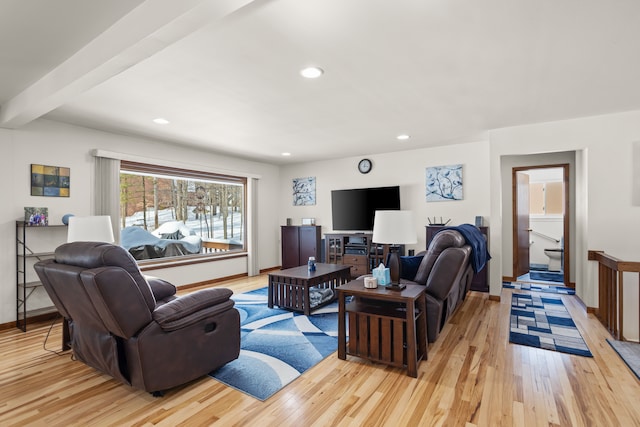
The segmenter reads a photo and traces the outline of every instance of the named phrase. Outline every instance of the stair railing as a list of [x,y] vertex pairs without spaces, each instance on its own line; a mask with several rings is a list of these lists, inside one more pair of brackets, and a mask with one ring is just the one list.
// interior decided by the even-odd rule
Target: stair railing
[[[623,273],[628,272],[640,273],[640,262],[635,262],[623,261],[609,255],[602,251],[589,250],[588,253],[588,260],[599,262],[598,271],[598,295],[599,303],[597,313],[598,318],[616,340],[625,340],[623,329],[624,325],[623,320],[624,297],[623,286]],[[639,326],[640,324],[640,309],[639,311]]]

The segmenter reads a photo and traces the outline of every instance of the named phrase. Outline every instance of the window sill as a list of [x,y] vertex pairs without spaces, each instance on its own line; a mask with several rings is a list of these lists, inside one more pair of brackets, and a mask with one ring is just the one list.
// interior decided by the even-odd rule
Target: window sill
[[147,271],[166,268],[185,266],[195,264],[212,262],[233,259],[247,256],[247,251],[231,251],[223,254],[214,254],[189,256],[173,257],[165,259],[158,259],[138,261],[138,265],[141,271]]

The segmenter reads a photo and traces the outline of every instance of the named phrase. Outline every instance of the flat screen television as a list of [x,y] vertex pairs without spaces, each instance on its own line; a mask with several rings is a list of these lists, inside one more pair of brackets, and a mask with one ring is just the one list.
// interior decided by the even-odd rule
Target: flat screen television
[[373,230],[374,215],[376,210],[400,210],[400,193],[399,186],[385,187],[336,190],[331,191],[332,213],[332,228],[336,231],[355,231],[364,232]]

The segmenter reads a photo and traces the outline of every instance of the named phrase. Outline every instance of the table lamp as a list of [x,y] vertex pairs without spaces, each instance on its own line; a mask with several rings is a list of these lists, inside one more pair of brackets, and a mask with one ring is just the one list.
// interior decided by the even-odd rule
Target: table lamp
[[380,244],[389,244],[390,255],[388,264],[391,282],[386,288],[393,290],[403,290],[407,285],[400,284],[401,270],[401,266],[399,254],[399,245],[404,244],[413,244],[417,243],[417,237],[412,212],[401,210],[381,210],[375,212],[372,242]]
[[83,217],[73,216],[69,218],[67,242],[84,241],[91,241],[112,243],[115,241],[110,216],[106,215],[107,216],[91,216]]

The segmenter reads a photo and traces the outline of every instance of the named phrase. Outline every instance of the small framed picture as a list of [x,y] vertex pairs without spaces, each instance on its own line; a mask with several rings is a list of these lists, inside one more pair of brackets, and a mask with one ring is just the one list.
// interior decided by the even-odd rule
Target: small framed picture
[[315,218],[302,218],[301,224],[304,225],[315,225]]
[[44,207],[25,207],[24,210],[25,213],[24,218],[25,224],[28,226],[48,226],[48,208]]

